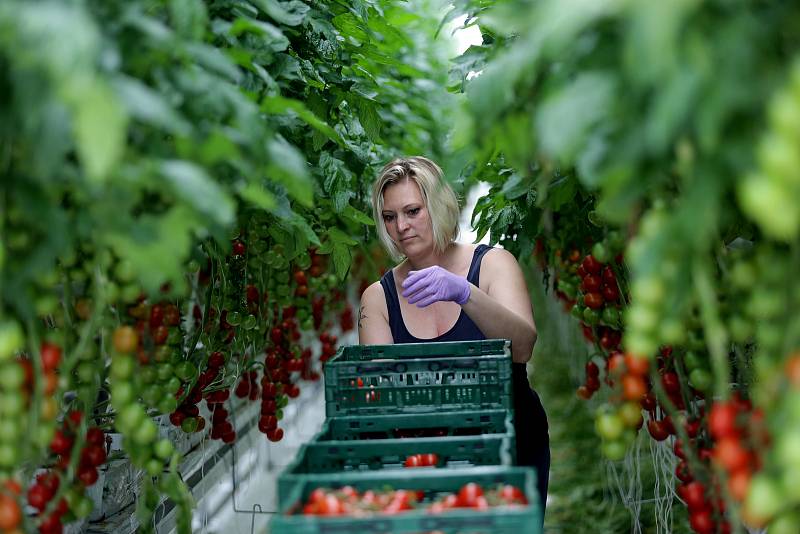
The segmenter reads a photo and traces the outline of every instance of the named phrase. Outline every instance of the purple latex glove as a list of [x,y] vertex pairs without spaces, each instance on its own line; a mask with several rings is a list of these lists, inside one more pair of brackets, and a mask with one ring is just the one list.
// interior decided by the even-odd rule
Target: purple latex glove
[[464,278],[454,274],[438,266],[433,266],[417,271],[410,271],[408,276],[402,284],[403,290],[402,295],[412,304],[416,303],[417,307],[425,307],[435,302],[442,301],[453,301],[461,305],[465,304],[470,296],[471,290],[470,283]]

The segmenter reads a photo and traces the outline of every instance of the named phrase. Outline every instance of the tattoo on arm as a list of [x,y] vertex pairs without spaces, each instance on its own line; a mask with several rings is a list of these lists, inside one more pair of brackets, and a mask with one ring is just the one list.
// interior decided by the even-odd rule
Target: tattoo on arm
[[366,314],[365,313],[365,309],[363,306],[359,307],[358,318],[358,327],[360,331],[362,328],[362,320],[367,318]]

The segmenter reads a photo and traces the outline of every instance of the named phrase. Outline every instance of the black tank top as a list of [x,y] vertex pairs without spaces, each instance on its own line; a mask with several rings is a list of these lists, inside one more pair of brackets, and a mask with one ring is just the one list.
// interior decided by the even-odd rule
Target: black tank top
[[[388,270],[380,280],[383,288],[387,305],[389,323],[394,343],[414,343],[440,341],[466,341],[487,339],[484,334],[462,309],[456,323],[450,330],[439,336],[429,339],[417,338],[408,331],[402,317],[398,295],[392,270]],[[492,247],[481,244],[476,247],[466,279],[478,288],[481,261],[483,257]]]

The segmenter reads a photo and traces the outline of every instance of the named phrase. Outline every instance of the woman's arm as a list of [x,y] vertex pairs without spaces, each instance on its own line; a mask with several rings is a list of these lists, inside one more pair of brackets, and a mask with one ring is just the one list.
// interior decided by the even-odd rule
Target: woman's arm
[[375,282],[368,287],[361,296],[361,304],[358,313],[359,343],[364,345],[387,344],[393,344],[394,342],[388,320],[388,313],[385,296],[382,288],[379,282]]
[[530,360],[537,336],[528,289],[522,272],[514,255],[503,249],[494,249],[485,255],[482,262],[480,275],[485,291],[471,284],[471,293],[469,299],[462,307],[465,312],[488,338],[503,338],[512,340],[512,358],[514,362],[524,363]]

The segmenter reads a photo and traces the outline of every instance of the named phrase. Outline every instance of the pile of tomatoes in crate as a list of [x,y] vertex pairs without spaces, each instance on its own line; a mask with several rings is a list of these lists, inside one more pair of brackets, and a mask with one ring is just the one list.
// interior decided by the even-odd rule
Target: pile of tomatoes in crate
[[361,517],[377,514],[387,514],[392,515],[405,511],[423,509],[433,514],[440,513],[450,509],[463,508],[483,510],[493,507],[504,506],[524,506],[529,503],[522,490],[510,484],[500,484],[485,489],[480,485],[472,482],[464,485],[455,493],[441,493],[429,494],[424,491],[403,489],[367,490],[361,493],[351,486],[346,486],[336,489],[319,487],[313,490],[301,508],[291,511],[305,515],[320,515],[324,516],[339,515]]

